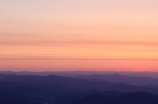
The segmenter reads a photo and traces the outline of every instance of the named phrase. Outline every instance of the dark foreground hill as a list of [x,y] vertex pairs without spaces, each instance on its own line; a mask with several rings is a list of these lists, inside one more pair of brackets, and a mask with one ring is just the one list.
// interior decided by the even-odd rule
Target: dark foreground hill
[[156,95],[154,95],[149,93],[143,92],[134,92],[132,93],[125,93],[121,94],[121,92],[119,95],[115,95],[111,96],[106,93],[100,93],[94,94],[79,100],[73,101],[69,103],[66,104],[158,104],[158,96]]
[[4,94],[1,93],[0,96],[0,104],[45,104],[43,103],[48,101],[46,101],[41,99],[29,97],[21,96],[14,95]]

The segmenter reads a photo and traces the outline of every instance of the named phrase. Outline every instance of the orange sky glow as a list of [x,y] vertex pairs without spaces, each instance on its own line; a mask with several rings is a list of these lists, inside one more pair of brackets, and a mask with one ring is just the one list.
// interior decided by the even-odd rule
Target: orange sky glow
[[1,12],[0,21],[0,70],[23,71],[74,71],[78,70],[85,71],[153,71],[158,71],[158,5],[158,0],[22,0],[0,0],[0,14]]

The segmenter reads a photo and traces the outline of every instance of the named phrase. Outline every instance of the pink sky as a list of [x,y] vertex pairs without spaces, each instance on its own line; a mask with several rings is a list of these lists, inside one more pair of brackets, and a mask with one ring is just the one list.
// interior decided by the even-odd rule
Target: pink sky
[[116,71],[157,71],[158,69],[158,6],[158,0],[0,0],[0,14],[1,12],[0,21],[0,70],[27,71],[54,71],[83,70]]

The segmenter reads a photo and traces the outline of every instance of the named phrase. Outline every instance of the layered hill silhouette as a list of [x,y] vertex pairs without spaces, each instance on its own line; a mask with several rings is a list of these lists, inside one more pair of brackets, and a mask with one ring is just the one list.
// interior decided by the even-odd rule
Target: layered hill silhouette
[[126,71],[128,72],[124,71],[117,71],[119,72],[111,71],[100,71],[102,72],[96,71],[67,71],[63,72],[65,71],[59,72],[47,71],[43,72],[39,72],[25,71],[18,72],[10,71],[0,71],[0,74],[7,74],[5,75],[9,74],[22,75],[35,75],[46,76],[51,75],[66,76],[75,76],[84,75],[88,75],[103,74],[112,74],[110,75],[116,74],[130,76],[145,77],[158,78],[158,72],[140,72]]
[[114,83],[123,83],[135,85],[153,85],[158,86],[158,80],[157,78],[145,77],[131,76],[116,74],[94,74],[92,75],[83,75],[75,76],[75,78],[82,79],[95,80],[106,81]]
[[[81,100],[89,96],[92,96],[96,94],[103,94],[99,92],[105,92],[110,95],[119,95],[123,93],[130,92],[146,92],[154,94],[158,94],[158,87],[138,86],[130,85],[123,83],[113,83],[105,81],[84,79],[65,77],[53,75],[46,76],[26,75],[21,76],[19,75],[6,75],[0,74],[0,103],[3,104],[46,104],[44,103],[51,104],[60,104],[71,103],[71,102],[76,100],[81,99]],[[106,92],[108,91],[117,91],[115,92],[110,92]],[[120,93],[116,93],[116,92],[118,92]],[[24,103],[21,102],[26,102]]]

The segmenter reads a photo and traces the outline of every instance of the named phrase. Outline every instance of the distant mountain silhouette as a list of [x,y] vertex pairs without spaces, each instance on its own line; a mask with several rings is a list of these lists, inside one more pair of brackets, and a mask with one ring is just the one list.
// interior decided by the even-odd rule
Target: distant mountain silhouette
[[[100,73],[102,72],[88,71],[90,72],[86,71],[76,71],[60,72],[32,72],[26,71],[20,72],[4,71],[0,71],[0,73],[7,75],[13,74],[16,75],[37,75],[41,76],[56,75],[60,76],[76,78],[81,79],[88,79],[88,80],[92,79],[93,81],[96,80],[105,81],[115,83],[123,83],[135,85],[140,85],[141,87],[141,85],[145,86],[143,85],[154,86],[152,87],[156,86],[157,88],[158,84],[158,78],[156,78],[156,74],[158,77],[158,73],[152,72],[154,73],[150,72],[104,72]],[[155,78],[151,77],[148,76],[152,76],[152,73]],[[119,74],[113,74],[115,73],[121,73]],[[127,74],[128,75],[123,75],[123,74]],[[106,74],[109,73],[111,74]],[[132,76],[133,75],[135,76]],[[141,76],[138,76],[139,75]]]
[[[0,85],[3,86],[5,86],[5,88],[14,86],[16,88],[18,87],[17,91],[21,89],[19,87],[25,88],[30,90],[33,89],[37,89],[32,91],[34,91],[39,90],[44,88],[44,89],[55,92],[73,91],[84,90],[94,89],[99,90],[105,91],[106,90],[110,90],[127,91],[138,91],[136,90],[145,91],[150,91],[152,92],[154,88],[144,87],[139,87],[123,84],[116,84],[108,82],[100,82],[102,81],[80,79],[64,77],[54,75],[44,76],[39,76],[27,75],[23,76],[13,75],[5,75],[1,74],[0,77]],[[1,86],[0,88],[1,91]],[[25,91],[24,89],[23,91]]]
[[88,79],[95,80],[106,81],[114,83],[123,83],[137,85],[153,85],[158,86],[158,79],[154,78],[146,77],[130,76],[115,74],[95,74],[91,75],[83,75],[77,76],[74,78],[83,79]]
[[117,74],[129,76],[148,77],[154,78],[158,78],[158,72],[142,72],[126,71],[117,71],[119,72],[111,71],[67,71],[63,72],[65,71],[57,72],[59,71],[55,72],[51,71],[40,72],[24,71],[19,72],[9,71],[0,71],[0,74],[7,74],[5,75],[9,74],[22,75],[35,75],[46,76],[50,75],[54,74],[52,75],[65,76],[70,76],[68,77],[83,75],[87,75],[102,74]]

